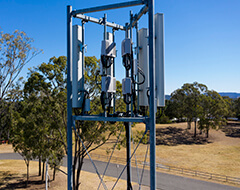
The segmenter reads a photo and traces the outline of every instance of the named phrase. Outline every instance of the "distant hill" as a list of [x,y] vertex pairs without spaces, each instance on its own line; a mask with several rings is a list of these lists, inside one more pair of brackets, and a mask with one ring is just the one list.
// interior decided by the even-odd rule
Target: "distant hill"
[[[228,96],[229,98],[236,99],[239,97],[240,97],[240,93],[230,92],[220,92],[218,93],[222,96]],[[165,99],[168,100],[170,100],[171,96],[169,95],[165,95]]]
[[228,96],[230,98],[235,99],[239,97],[240,97],[240,93],[230,92],[220,92],[218,93],[222,96]]
[[171,96],[169,95],[165,95],[165,99],[168,100],[170,100]]

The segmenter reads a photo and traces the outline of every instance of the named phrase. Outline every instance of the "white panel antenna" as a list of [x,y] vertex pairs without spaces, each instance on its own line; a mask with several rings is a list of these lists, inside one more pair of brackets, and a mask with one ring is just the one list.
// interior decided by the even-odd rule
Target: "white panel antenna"
[[[149,104],[147,95],[149,87],[149,58],[148,53],[149,49],[148,42],[148,31],[146,28],[142,28],[139,32],[139,40],[138,38],[139,44],[139,66],[143,71],[145,75],[145,82],[141,85],[139,85],[139,105],[142,106],[148,106]],[[143,79],[143,78],[140,74],[139,76],[139,81],[142,81]]]
[[73,52],[72,58],[73,56],[72,75],[72,107],[75,108],[80,108],[82,107],[83,97],[83,73],[83,69],[82,50],[82,45],[83,47],[82,40],[82,27],[78,25],[74,25],[73,28]]
[[[113,51],[115,55],[114,57],[116,57],[116,45],[117,44],[113,43],[113,34],[109,32],[107,32],[107,38],[110,43],[115,45]],[[109,75],[113,77],[113,63],[110,68],[107,69],[107,75]]]
[[160,13],[156,13],[154,18],[155,20],[155,36],[156,34],[155,43],[155,74],[156,92],[157,106],[160,107],[164,107],[165,105],[165,99],[164,80],[164,15]]

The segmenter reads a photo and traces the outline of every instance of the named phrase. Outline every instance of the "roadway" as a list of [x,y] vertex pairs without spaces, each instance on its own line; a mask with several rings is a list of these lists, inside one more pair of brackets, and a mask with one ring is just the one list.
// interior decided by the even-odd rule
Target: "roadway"
[[[165,173],[157,172],[157,188],[161,190],[240,190],[240,188],[211,182],[184,177]],[[118,177],[124,167],[124,165],[110,163],[108,169],[106,173],[106,176]],[[15,153],[4,153],[0,154],[0,160],[8,159],[22,159],[22,158],[19,154]],[[96,173],[94,168],[92,164],[89,159],[85,159],[83,166],[83,170],[88,172],[95,173]],[[100,174],[102,174],[104,171],[107,163],[105,162],[93,160]],[[143,178],[142,185],[147,186],[149,186],[150,182],[149,175],[149,170],[145,170],[143,176]],[[138,183],[138,176],[137,169],[133,167],[132,170],[132,181]],[[126,170],[120,178],[126,180]],[[66,156],[63,161],[63,166],[67,166],[67,163]],[[139,180],[141,177],[142,170],[138,169],[139,171]]]

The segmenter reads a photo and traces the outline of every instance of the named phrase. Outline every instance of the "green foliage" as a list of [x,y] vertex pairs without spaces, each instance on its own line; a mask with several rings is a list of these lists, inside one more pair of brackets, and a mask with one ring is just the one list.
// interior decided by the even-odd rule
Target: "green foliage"
[[210,127],[215,129],[225,123],[225,118],[230,114],[234,114],[229,112],[232,106],[232,100],[225,98],[224,100],[216,91],[208,91],[207,86],[202,84],[198,84],[196,81],[192,84],[184,84],[181,89],[175,90],[171,95],[171,101],[166,112],[166,113],[171,115],[172,118],[174,116],[178,118],[186,117],[188,118],[187,122],[195,121],[195,129],[194,136],[196,136],[196,118],[200,118],[199,125],[199,129],[207,131],[206,132],[207,137]]
[[237,118],[240,119],[240,97],[234,101],[234,107],[235,113]]
[[169,108],[169,103],[166,103],[166,106],[163,108],[158,109],[160,108],[158,108],[156,116],[156,123],[159,124],[164,124],[171,123],[171,122],[168,116],[165,114],[166,110],[170,109]]
[[216,129],[218,127],[224,124],[225,124],[226,121],[224,117],[228,112],[228,107],[226,101],[215,91],[208,91],[207,94],[201,96],[201,111],[199,117],[200,119],[199,124],[199,128],[202,129],[206,130],[206,134],[208,138],[208,133],[210,128]]
[[24,94],[21,102],[19,102],[21,109],[16,110],[14,116],[14,124],[12,142],[15,151],[20,153],[23,157],[27,157],[27,159],[38,158],[44,162],[48,159],[51,167],[59,167],[66,152],[66,57],[60,56],[59,58],[53,57],[50,59],[48,63],[43,63],[38,67],[31,70],[29,74],[23,90]]
[[149,142],[149,134],[145,134],[144,136],[144,131],[137,131],[137,133],[134,138],[134,142],[137,143],[139,143],[140,139],[141,140],[142,137],[142,142],[140,143],[146,144],[150,143]]
[[10,89],[12,88],[15,81],[22,69],[30,60],[41,52],[32,46],[33,40],[33,39],[28,37],[25,33],[21,31],[15,30],[13,34],[6,33],[0,32],[0,53],[1,57],[0,62],[0,88],[1,90],[0,95],[0,99],[4,99],[7,95]]
[[29,38],[25,33],[21,31],[16,30],[11,34],[0,31],[0,91],[0,119],[1,117],[0,126],[0,138],[9,139],[11,127],[7,121],[10,119],[10,113],[13,108],[16,105],[12,105],[21,98],[21,90],[22,78],[18,78],[20,73],[25,65],[37,55],[43,51],[35,49],[32,45],[33,39]]
[[181,89],[178,89],[171,94],[171,100],[174,102],[175,106],[175,111],[178,112],[177,116],[179,117],[177,118],[184,116],[188,118],[188,121],[192,121],[193,119],[198,117],[199,111],[200,95],[206,93],[207,91],[207,86],[196,82],[195,82],[192,84],[187,83],[182,86]]

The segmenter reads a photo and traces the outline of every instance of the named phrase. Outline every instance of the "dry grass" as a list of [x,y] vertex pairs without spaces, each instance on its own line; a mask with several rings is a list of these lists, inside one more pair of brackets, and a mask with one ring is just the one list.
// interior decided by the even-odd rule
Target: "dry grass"
[[[196,170],[231,176],[234,177],[239,177],[240,169],[240,138],[236,138],[228,137],[220,130],[216,131],[211,129],[209,138],[208,143],[204,142],[199,144],[176,144],[175,146],[163,145],[157,145],[156,150],[157,162],[161,164],[170,165],[177,167],[182,167],[188,169]],[[155,126],[158,129],[164,129],[170,126],[179,128],[185,130],[188,124],[185,123],[176,123],[172,124],[163,124]],[[137,151],[137,160],[144,161],[147,145],[141,144]],[[113,156],[118,157],[125,158],[126,152],[124,147],[120,150],[116,150]],[[95,154],[101,154],[106,155],[106,148],[111,148],[113,144],[108,144],[100,149],[96,150]],[[133,133],[137,134],[136,133],[137,130],[144,130],[144,124],[137,124],[133,129]],[[173,136],[173,140],[177,137]],[[149,154],[148,156],[148,162],[149,160]],[[189,135],[193,136],[191,133]]]
[[12,146],[13,145],[5,144],[1,144],[0,147],[0,154],[3,153],[13,153],[14,152]]
[[[26,166],[23,160],[0,160],[0,190],[15,189],[20,189],[18,190],[26,189],[25,183],[26,179]],[[29,185],[27,189],[32,190],[41,189],[45,189],[45,182],[41,182],[41,177],[38,176],[38,162],[32,161],[30,163],[30,178]],[[86,190],[93,189],[97,189],[99,183],[99,179],[97,175],[92,173],[82,171],[81,176],[81,189]],[[56,190],[63,190],[67,189],[67,179],[66,175],[62,174],[61,172],[57,172],[55,181],[51,181],[49,189]],[[107,187],[110,188],[115,184],[116,178],[105,176],[104,181]],[[118,184],[116,185],[116,189],[122,190],[126,190],[126,180],[119,180]],[[65,167],[61,167],[62,170],[66,172],[67,169]],[[50,176],[52,176],[52,171],[50,171]],[[136,182],[132,184],[136,187]],[[100,189],[104,189],[102,186]]]
[[[235,138],[225,135],[225,133],[220,130],[216,131],[211,129],[208,142],[203,142],[199,144],[178,144],[177,142],[175,146],[165,145],[157,145],[156,148],[157,162],[161,164],[170,165],[177,167],[182,167],[188,169],[196,170],[231,176],[234,177],[239,177],[240,169],[240,138]],[[26,171],[26,167],[23,161],[5,161],[0,161],[0,184],[14,183],[18,182],[19,184],[25,177]],[[167,128],[172,129],[179,128],[177,135],[165,134],[164,139],[170,141],[175,139],[179,136],[187,136],[192,135],[184,132],[188,124],[184,123],[177,123],[175,124],[171,124],[157,125],[156,128],[161,132],[160,135],[165,132]],[[81,187],[84,189],[96,189],[99,182],[97,175],[86,172],[83,172],[81,178]],[[58,190],[66,189],[66,176],[59,172],[55,182],[51,182],[51,189],[60,189]],[[37,175],[37,170],[38,166],[36,162],[31,162],[30,171],[31,181],[39,181],[40,179]],[[147,145],[141,144],[140,145],[136,153],[138,160],[144,161]],[[113,144],[109,143],[93,152],[94,154],[107,155],[106,150],[112,148]],[[126,157],[126,152],[125,148],[121,148],[121,150],[116,150],[113,156],[125,159]],[[0,145],[0,153],[6,153],[13,152],[11,145]],[[133,129],[134,136],[139,131],[144,131],[146,125],[142,124],[137,124]],[[108,186],[112,186],[115,180],[114,178],[106,177],[104,180]],[[117,189],[126,189],[126,181],[121,181],[118,185]],[[44,184],[32,184],[34,189],[44,189]],[[116,141],[116,138],[112,138],[112,142]],[[149,161],[149,157],[148,155],[147,161]],[[8,181],[7,175],[10,180]],[[89,181],[91,178],[91,184]]]

